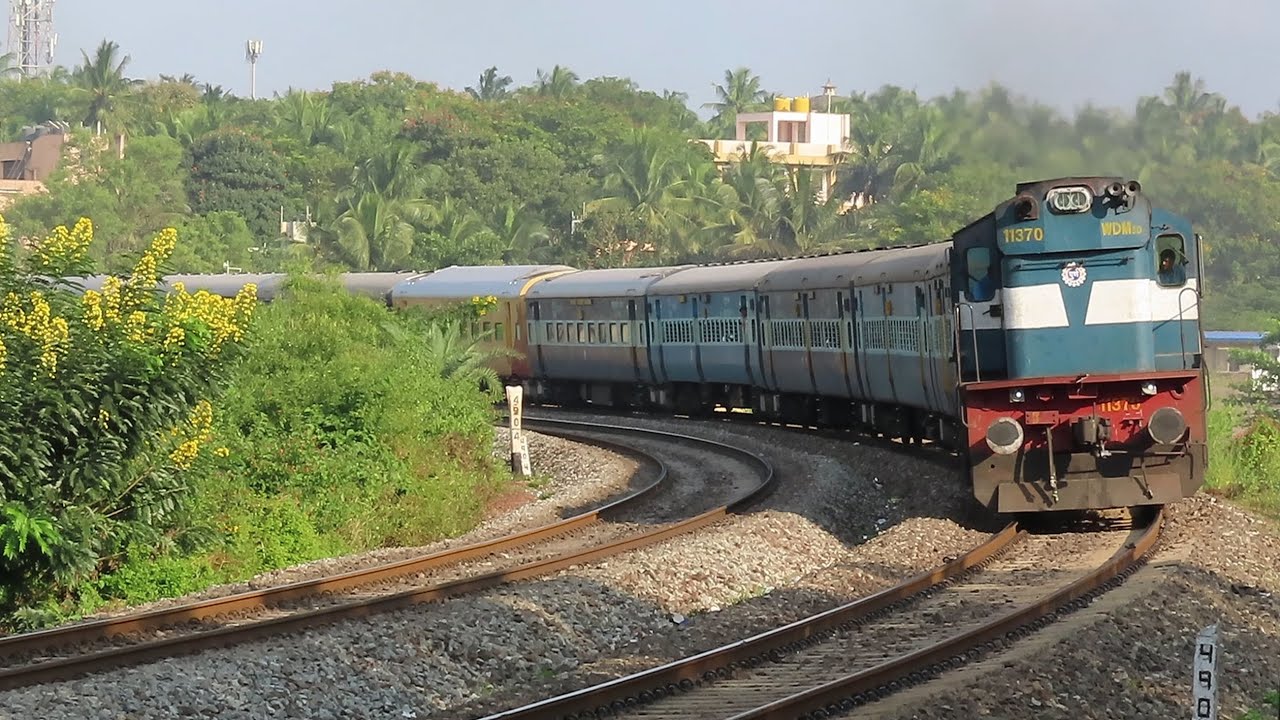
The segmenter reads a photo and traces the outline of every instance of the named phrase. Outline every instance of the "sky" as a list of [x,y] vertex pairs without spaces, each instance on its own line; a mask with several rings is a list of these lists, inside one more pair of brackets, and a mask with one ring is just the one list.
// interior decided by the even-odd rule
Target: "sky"
[[645,89],[686,91],[692,108],[714,100],[713,83],[722,82],[726,69],[745,65],[761,77],[764,88],[782,95],[818,95],[829,78],[841,94],[870,91],[889,83],[913,89],[926,98],[996,82],[1069,113],[1087,103],[1131,110],[1139,97],[1161,93],[1178,70],[1188,70],[1251,117],[1280,109],[1280,60],[1273,35],[1280,24],[1280,3],[1273,0],[915,0],[734,0],[643,0],[500,0],[446,3],[429,0],[56,0],[57,64],[74,66],[103,39],[114,40],[131,59],[126,74],[141,78],[188,73],[243,97],[249,95],[249,69],[244,57],[244,42],[252,37],[265,43],[258,67],[258,96],[298,89],[326,89],[334,82],[362,79],[379,70],[396,70],[458,90],[474,84],[482,69],[495,65],[519,85],[533,82],[537,70],[564,64],[582,77],[627,76]]

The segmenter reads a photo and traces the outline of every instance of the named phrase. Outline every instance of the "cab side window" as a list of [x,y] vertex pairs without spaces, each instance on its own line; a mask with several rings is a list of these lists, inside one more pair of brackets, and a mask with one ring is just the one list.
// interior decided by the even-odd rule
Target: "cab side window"
[[1180,235],[1173,234],[1159,236],[1156,241],[1156,275],[1158,284],[1162,286],[1183,286],[1186,282],[1186,263],[1184,239]]
[[996,284],[992,266],[992,250],[987,247],[972,247],[967,250],[965,256],[967,279],[967,294],[970,301],[977,302],[985,302],[994,299]]

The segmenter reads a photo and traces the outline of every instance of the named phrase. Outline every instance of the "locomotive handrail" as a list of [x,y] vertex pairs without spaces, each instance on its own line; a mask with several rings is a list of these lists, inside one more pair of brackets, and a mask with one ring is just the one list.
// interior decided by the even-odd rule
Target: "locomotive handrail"
[[963,379],[963,366],[962,355],[959,351],[960,344],[958,333],[962,330],[961,326],[963,319],[959,312],[961,308],[968,308],[970,316],[970,330],[972,338],[974,360],[975,382],[981,382],[981,376],[976,321],[976,313],[972,304],[960,301],[957,305],[957,360],[960,372],[959,376]]
[[1178,323],[1180,339],[1180,347],[1183,365],[1183,370],[1191,368],[1187,361],[1185,337],[1185,327],[1183,315],[1183,294],[1190,291],[1193,295],[1193,305],[1197,310],[1197,318],[1199,315],[1199,293],[1191,287],[1184,287],[1179,291],[1178,298]]

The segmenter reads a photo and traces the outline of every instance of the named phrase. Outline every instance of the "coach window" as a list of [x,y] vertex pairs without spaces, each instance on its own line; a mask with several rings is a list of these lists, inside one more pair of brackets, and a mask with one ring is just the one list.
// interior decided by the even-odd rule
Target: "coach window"
[[615,344],[618,342],[618,331],[619,323],[609,323],[609,342]]
[[631,329],[630,324],[622,324],[621,329],[621,340],[623,344],[631,344]]
[[505,338],[504,327],[504,323],[494,323],[494,340],[498,342],[504,342]]
[[968,298],[974,302],[984,302],[989,301],[994,298],[995,284],[992,271],[992,253],[989,247],[973,247],[968,249],[965,256],[968,276]]
[[595,323],[588,323],[588,342],[591,344],[595,344],[597,341],[597,329]]
[[1161,286],[1180,286],[1186,284],[1186,258],[1183,238],[1179,235],[1171,234],[1158,236],[1156,243],[1157,280]]
[[562,322],[556,322],[556,343],[564,343],[566,339],[565,336],[565,324]]

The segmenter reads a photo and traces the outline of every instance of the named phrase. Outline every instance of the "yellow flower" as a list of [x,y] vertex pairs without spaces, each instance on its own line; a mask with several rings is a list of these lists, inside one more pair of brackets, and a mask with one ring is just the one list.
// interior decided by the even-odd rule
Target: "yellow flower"
[[186,292],[185,287],[180,283],[175,283],[173,291],[166,299],[163,311],[165,322],[169,329],[166,334],[165,350],[174,350],[185,336],[185,332],[179,333],[183,326],[192,321],[198,321],[211,331],[210,355],[217,354],[226,342],[242,340],[256,305],[256,285],[248,284],[231,300],[201,290],[193,295]]
[[14,293],[8,293],[0,310],[0,323],[31,340],[39,352],[39,365],[51,378],[56,372],[59,360],[66,352],[70,340],[69,325],[65,318],[53,316],[49,302],[40,291],[31,291],[25,301]]
[[189,469],[191,465],[199,454],[199,442],[193,439],[188,439],[182,443],[170,453],[170,459],[177,468],[184,470]]
[[38,271],[61,271],[83,260],[94,237],[92,222],[86,218],[81,218],[70,231],[64,226],[59,226],[47,237],[35,244],[32,259],[33,268]]
[[86,290],[82,296],[83,314],[84,321],[86,326],[95,331],[101,331],[105,324],[103,304],[103,297],[101,293],[91,290]]
[[219,447],[214,450],[214,453],[216,456],[224,458],[229,456],[229,449],[225,447]]
[[166,228],[158,233],[153,240],[149,248],[138,261],[134,268],[129,281],[129,285],[134,288],[149,288],[154,287],[158,279],[158,267],[169,258],[176,246],[177,238],[177,231],[173,228]]
[[[209,441],[212,437],[212,426],[213,412],[211,404],[205,400],[201,400],[193,408],[190,416],[185,424],[188,436],[171,451],[169,457],[175,466],[183,470],[188,469],[198,456],[201,446]],[[171,432],[171,436],[179,436],[183,434],[181,427],[175,427]]]

